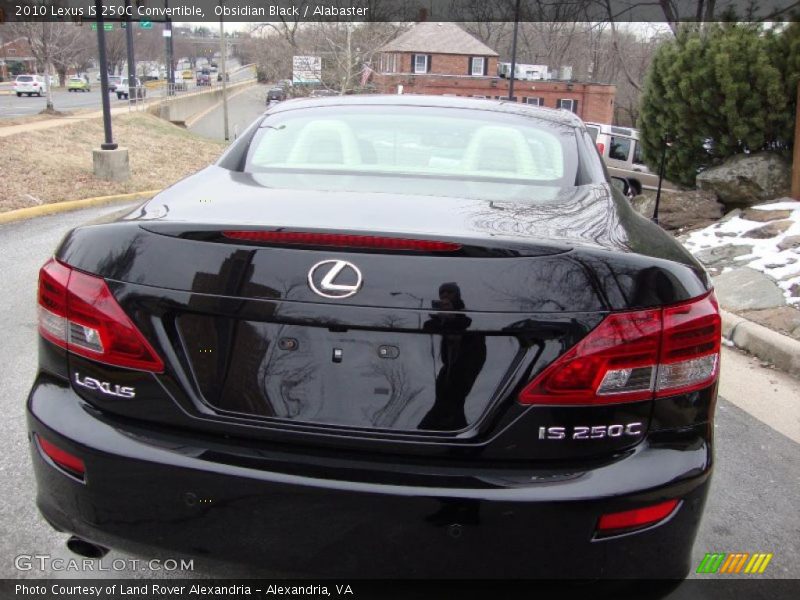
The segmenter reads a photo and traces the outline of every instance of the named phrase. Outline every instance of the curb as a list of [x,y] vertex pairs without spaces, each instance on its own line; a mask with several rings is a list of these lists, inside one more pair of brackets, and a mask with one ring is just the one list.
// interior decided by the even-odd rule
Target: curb
[[27,219],[93,207],[128,200],[144,199],[153,196],[161,191],[161,189],[97,197],[78,200],[60,202],[13,210],[0,214],[0,224],[4,224]]
[[796,377],[800,377],[800,342],[763,326],[721,309],[722,321],[722,335],[729,340],[737,347],[746,351],[755,356]]

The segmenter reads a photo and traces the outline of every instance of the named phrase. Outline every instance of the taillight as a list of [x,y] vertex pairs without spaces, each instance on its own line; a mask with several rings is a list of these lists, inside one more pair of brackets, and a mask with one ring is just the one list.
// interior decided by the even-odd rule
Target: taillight
[[605,147],[603,143],[599,142],[596,143],[597,149],[598,151],[601,156],[603,155]]
[[36,434],[33,435],[41,451],[57,465],[71,474],[76,475],[82,478],[85,474],[85,465],[83,460],[76,456],[62,449]]
[[232,239],[244,241],[277,244],[320,246],[329,246],[349,248],[381,249],[385,250],[447,252],[458,251],[462,244],[433,240],[427,240],[364,235],[312,232],[263,231],[257,230],[233,230],[222,232],[223,236]]
[[51,258],[40,270],[39,287],[39,331],[43,337],[73,353],[110,365],[161,373],[164,369],[163,363],[154,350],[116,301],[104,280],[72,269]]
[[661,309],[610,314],[582,340],[547,368],[521,391],[518,399],[521,404],[577,405],[597,405],[639,401],[698,390],[712,383],[717,378],[721,332],[721,322],[717,303],[712,293],[697,300]]
[[600,517],[597,527],[597,531],[602,534],[619,533],[649,526],[664,520],[674,512],[679,503],[678,499],[673,499],[658,504],[632,510],[605,514]]

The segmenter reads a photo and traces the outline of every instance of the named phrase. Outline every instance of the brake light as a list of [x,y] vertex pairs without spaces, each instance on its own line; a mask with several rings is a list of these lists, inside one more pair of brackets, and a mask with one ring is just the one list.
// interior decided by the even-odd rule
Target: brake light
[[601,516],[598,522],[597,529],[598,533],[606,533],[618,531],[636,529],[651,525],[663,520],[672,514],[678,505],[679,500],[673,499],[654,505],[642,508],[621,512],[605,514]]
[[386,237],[379,236],[308,232],[264,231],[255,230],[253,231],[223,231],[223,236],[232,239],[244,241],[279,244],[318,246],[330,246],[352,248],[360,248],[411,251],[450,252],[460,250],[461,244],[441,241]]
[[36,434],[33,435],[41,451],[57,465],[73,474],[83,477],[85,473],[85,465],[83,460],[76,456],[62,449]]
[[70,352],[106,364],[153,372],[161,372],[165,369],[162,360],[118,304],[103,279],[74,270],[51,258],[40,270],[39,287],[39,332],[45,338]]
[[521,404],[576,405],[597,405],[639,401],[694,391],[709,385],[717,379],[721,333],[721,321],[717,303],[712,293],[699,299],[662,309],[610,314],[587,336],[547,368],[522,390],[518,399]]
[[599,153],[602,156],[604,152],[605,148],[604,144],[600,142],[597,142],[596,146]]

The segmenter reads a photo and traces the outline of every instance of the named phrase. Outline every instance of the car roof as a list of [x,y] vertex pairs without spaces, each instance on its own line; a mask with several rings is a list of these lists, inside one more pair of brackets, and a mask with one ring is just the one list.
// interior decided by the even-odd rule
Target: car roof
[[355,94],[351,95],[321,96],[289,100],[266,111],[268,114],[272,114],[301,109],[334,106],[389,106],[434,107],[481,110],[525,116],[534,116],[548,121],[575,126],[582,126],[582,120],[574,114],[566,110],[541,107],[507,100],[496,100],[434,95],[418,95],[404,94],[400,95]]

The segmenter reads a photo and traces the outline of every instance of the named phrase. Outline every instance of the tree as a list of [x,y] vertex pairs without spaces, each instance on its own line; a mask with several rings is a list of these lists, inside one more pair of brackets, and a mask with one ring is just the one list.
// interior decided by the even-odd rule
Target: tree
[[759,26],[751,24],[708,25],[704,30],[680,30],[675,40],[661,45],[653,60],[642,97],[639,125],[644,159],[653,168],[659,163],[665,138],[672,141],[666,156],[665,170],[667,178],[685,185],[693,185],[698,171],[735,154],[770,148],[787,149],[789,142],[785,135],[787,113],[790,103],[786,92],[785,75],[773,62],[769,51],[770,39]]

